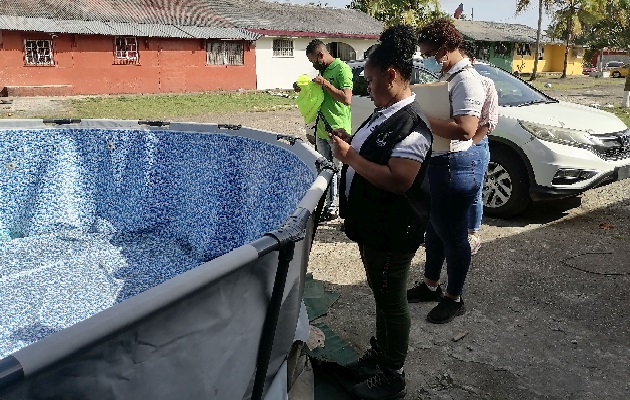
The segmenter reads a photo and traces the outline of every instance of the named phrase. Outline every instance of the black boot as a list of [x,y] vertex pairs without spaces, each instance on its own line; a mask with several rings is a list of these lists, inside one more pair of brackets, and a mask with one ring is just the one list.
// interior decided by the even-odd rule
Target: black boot
[[355,381],[362,381],[375,375],[381,371],[378,366],[382,361],[383,350],[379,347],[375,337],[371,337],[370,342],[371,348],[368,349],[358,360],[345,365],[345,366]]
[[351,393],[356,399],[363,400],[381,400],[398,399],[404,397],[406,393],[405,375],[404,372],[399,373],[388,368],[384,367],[378,374],[354,386]]

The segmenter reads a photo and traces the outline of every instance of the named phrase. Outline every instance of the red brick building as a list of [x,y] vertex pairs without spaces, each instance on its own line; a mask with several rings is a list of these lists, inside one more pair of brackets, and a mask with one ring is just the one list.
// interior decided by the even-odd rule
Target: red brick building
[[255,41],[260,35],[235,26],[225,18],[216,15],[205,0],[127,0],[123,2],[115,0],[58,0],[51,10],[51,3],[37,0],[13,0],[0,2],[0,90],[5,95],[55,95],[181,92],[195,92],[215,90],[256,89]]

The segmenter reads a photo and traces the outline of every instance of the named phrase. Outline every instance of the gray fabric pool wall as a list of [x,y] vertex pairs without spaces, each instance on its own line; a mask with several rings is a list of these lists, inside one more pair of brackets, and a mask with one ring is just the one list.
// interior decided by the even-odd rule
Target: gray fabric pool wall
[[[286,276],[286,283],[280,288],[281,300],[264,386],[266,398],[282,398],[286,392],[281,371],[286,371],[285,358],[296,337],[296,328],[300,314],[304,277],[314,230],[314,212],[332,175],[330,170],[324,170],[317,177],[290,219],[301,227],[285,227],[171,279],[70,327],[55,333],[19,350],[3,361],[4,388],[0,390],[0,399],[36,399],[55,398],[126,399],[141,398],[164,399],[197,399],[204,398],[231,399],[250,398],[253,390],[263,329],[279,263],[276,242],[288,231],[302,231],[304,236],[290,234],[297,243]],[[218,132],[247,137],[280,146],[294,153],[314,171],[318,170],[317,161],[321,157],[304,143],[270,133],[243,128],[234,131],[210,124],[173,124],[154,128],[131,121],[84,121],[71,126],[80,128],[131,129],[166,129],[174,132]],[[32,129],[52,127],[40,121],[0,121],[0,127]]]

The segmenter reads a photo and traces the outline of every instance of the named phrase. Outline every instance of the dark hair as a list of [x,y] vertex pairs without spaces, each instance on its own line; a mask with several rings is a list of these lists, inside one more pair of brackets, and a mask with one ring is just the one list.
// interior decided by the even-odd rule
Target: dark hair
[[449,51],[453,51],[459,48],[463,41],[463,36],[455,27],[451,21],[447,19],[437,19],[427,24],[418,31],[418,42],[421,44],[425,43],[430,44],[437,48],[443,46]]
[[325,45],[321,40],[317,39],[312,39],[309,43],[306,48],[306,54],[315,54],[320,47],[324,47],[325,49]]
[[382,70],[392,67],[399,71],[402,77],[406,80],[410,80],[413,66],[413,56],[416,51],[417,45],[414,28],[408,25],[399,24],[386,29],[380,36],[380,44],[376,46],[373,52],[369,55],[368,62],[370,65],[378,67]]

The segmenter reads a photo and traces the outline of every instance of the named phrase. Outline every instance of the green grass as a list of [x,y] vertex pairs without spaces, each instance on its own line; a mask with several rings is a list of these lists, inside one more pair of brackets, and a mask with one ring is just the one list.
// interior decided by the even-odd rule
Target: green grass
[[615,114],[630,128],[630,108],[626,108],[617,107],[610,109],[606,109],[606,111],[609,111]]
[[170,95],[135,95],[103,97],[93,97],[72,100],[73,111],[65,118],[96,119],[127,119],[156,120],[183,117],[192,117],[209,113],[228,113],[246,111],[268,111],[283,108],[288,108],[295,105],[295,99],[254,92],[238,93],[229,93],[192,94]]

